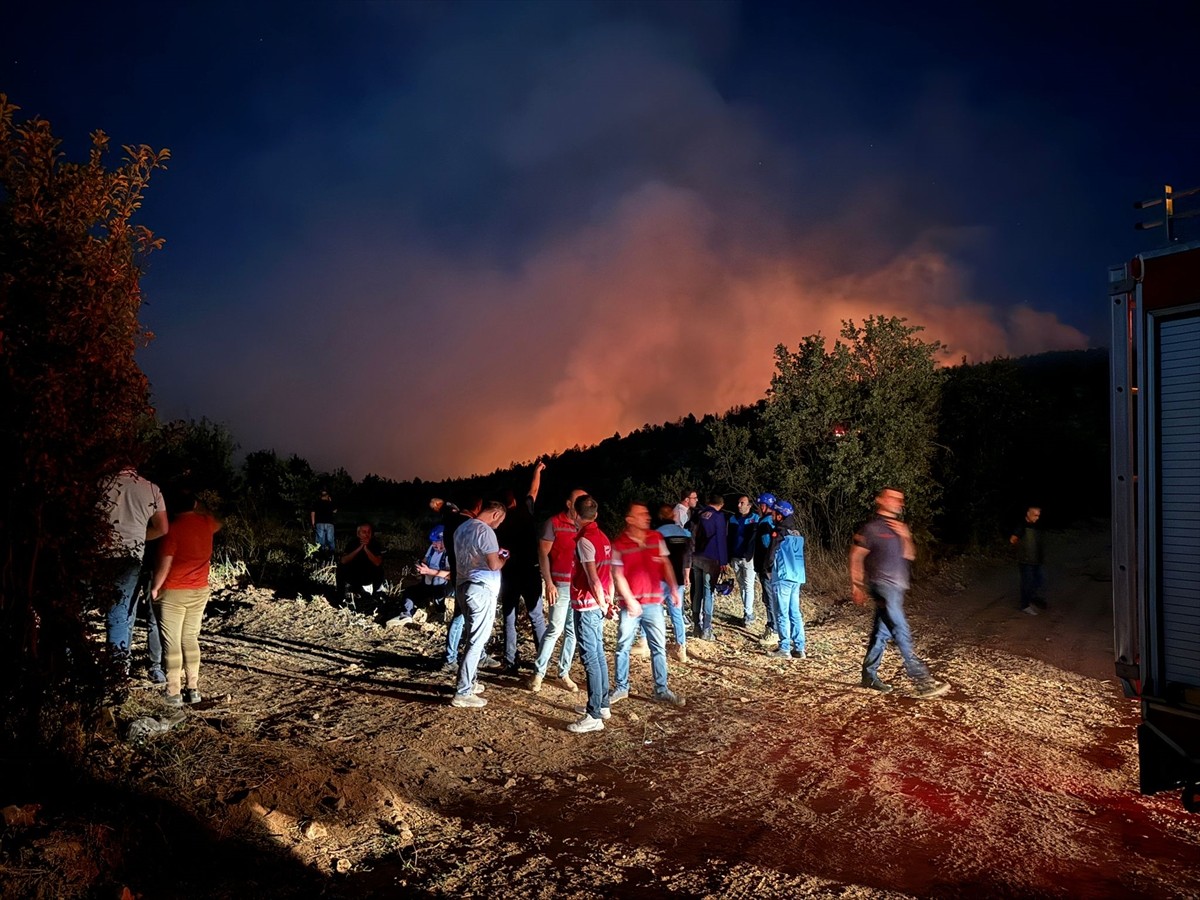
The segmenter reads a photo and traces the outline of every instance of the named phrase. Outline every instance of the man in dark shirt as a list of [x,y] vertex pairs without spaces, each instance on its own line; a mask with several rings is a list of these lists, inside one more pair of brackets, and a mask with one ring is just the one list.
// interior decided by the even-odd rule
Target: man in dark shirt
[[917,684],[916,697],[929,700],[947,693],[949,685],[932,677],[927,666],[914,652],[909,627],[903,609],[904,596],[910,585],[911,562],[915,557],[915,548],[909,528],[900,519],[904,506],[904,493],[886,487],[875,497],[876,513],[856,534],[851,548],[849,564],[854,602],[863,606],[869,595],[874,603],[875,615],[862,667],[862,686],[889,693],[893,686],[882,681],[877,674],[888,639],[893,640],[902,657],[907,673]]
[[334,503],[327,489],[322,488],[318,499],[314,502],[313,507],[310,511],[310,521],[314,531],[314,538],[321,553],[332,563],[336,548],[334,530],[334,517],[336,510]]
[[384,580],[383,561],[383,550],[374,536],[373,526],[369,523],[362,523],[356,528],[356,537],[347,544],[346,550],[340,559],[340,575],[343,587],[343,596],[352,608],[360,598],[372,595],[381,588]]
[[537,523],[534,516],[535,503],[539,492],[541,476],[546,464],[539,460],[535,465],[529,489],[521,502],[511,490],[506,498],[507,514],[496,530],[499,545],[511,554],[501,573],[500,604],[505,627],[504,644],[504,669],[506,674],[515,675],[519,672],[517,622],[518,604],[523,600],[534,634],[536,648],[540,648],[546,629],[542,603],[542,578],[539,564]]
[[1046,602],[1040,595],[1043,579],[1044,546],[1039,524],[1041,509],[1035,505],[1027,509],[1024,520],[1019,527],[1014,530],[1010,537],[1010,544],[1018,548],[1020,583],[1020,609],[1027,614],[1034,616],[1038,615],[1038,607],[1045,608]]

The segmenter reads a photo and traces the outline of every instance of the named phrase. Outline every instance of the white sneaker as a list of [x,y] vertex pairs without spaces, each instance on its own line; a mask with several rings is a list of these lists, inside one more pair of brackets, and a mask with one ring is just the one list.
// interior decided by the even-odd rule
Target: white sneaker
[[477,682],[473,686],[472,691],[473,695],[479,695],[483,693],[486,688],[484,683]]
[[451,703],[452,706],[458,708],[481,708],[487,705],[487,699],[473,694],[469,695],[460,695],[456,694]]
[[585,714],[580,720],[571,723],[567,725],[567,730],[573,733],[585,733],[599,731],[604,729],[604,722],[600,719],[595,719]]
[[416,610],[411,618],[412,623],[416,625],[421,625],[426,624],[428,617],[428,612],[423,609]]
[[[611,711],[610,707],[602,707],[600,711],[600,716],[601,720],[609,720],[611,717]],[[586,706],[578,706],[574,708],[575,713],[580,715],[587,716],[588,714]]]
[[385,624],[385,628],[401,627],[410,623],[413,621],[412,617],[402,615],[388,620]]

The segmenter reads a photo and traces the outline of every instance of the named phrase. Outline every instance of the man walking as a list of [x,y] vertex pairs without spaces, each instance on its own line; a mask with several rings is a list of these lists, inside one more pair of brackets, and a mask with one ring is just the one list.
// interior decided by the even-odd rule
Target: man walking
[[626,529],[613,543],[613,581],[621,602],[615,663],[615,685],[609,701],[615,703],[628,697],[630,684],[630,650],[640,627],[646,635],[650,650],[655,700],[678,706],[684,705],[684,699],[669,690],[665,643],[665,629],[661,583],[665,581],[670,586],[669,603],[680,604],[678,589],[663,538],[658,532],[650,530],[650,512],[644,504],[635,502],[629,506],[625,519]]
[[874,604],[875,615],[862,666],[862,685],[888,694],[893,686],[882,681],[877,674],[888,639],[893,640],[902,657],[907,672],[917,685],[916,696],[921,699],[930,699],[946,694],[950,685],[933,678],[924,662],[914,654],[909,626],[903,611],[904,596],[910,585],[911,562],[915,557],[915,546],[908,526],[899,520],[904,508],[904,493],[896,489],[885,488],[876,496],[876,514],[856,533],[850,553],[849,563],[853,602],[862,605],[870,597]]
[[1046,608],[1046,601],[1039,595],[1043,582],[1044,545],[1039,523],[1041,512],[1040,506],[1029,506],[1026,512],[1024,520],[1013,532],[1010,537],[1010,544],[1018,548],[1019,573],[1020,577],[1020,610],[1032,616],[1038,615],[1038,608]]
[[737,512],[729,518],[727,539],[729,563],[742,598],[744,612],[743,623],[747,628],[754,623],[754,586],[755,580],[754,551],[759,521],[757,516],[753,511],[748,495],[740,495],[737,501]]
[[576,734],[604,730],[604,720],[610,717],[610,689],[607,664],[603,644],[603,622],[614,600],[612,572],[612,545],[596,523],[598,505],[594,498],[584,494],[575,501],[575,510],[580,526],[576,539],[576,564],[571,587],[572,613],[582,661],[586,672],[588,696],[586,707],[577,711],[583,714],[581,719],[568,725],[568,730]]
[[491,501],[483,506],[477,517],[465,522],[456,530],[454,538],[456,565],[456,594],[464,620],[467,642],[458,672],[457,689],[451,705],[461,708],[480,708],[487,704],[482,696],[483,686],[477,683],[479,661],[492,632],[500,586],[500,574],[508,554],[499,547],[495,530],[506,515],[504,503]]
[[576,546],[575,539],[579,529],[574,508],[575,501],[587,492],[577,488],[568,495],[564,509],[545,523],[539,542],[539,562],[545,589],[546,604],[553,603],[549,615],[549,623],[543,638],[529,688],[536,693],[540,690],[559,636],[563,634],[563,643],[558,666],[558,684],[572,693],[577,689],[569,674],[575,648],[576,638],[573,619],[570,615],[570,587],[574,571]]

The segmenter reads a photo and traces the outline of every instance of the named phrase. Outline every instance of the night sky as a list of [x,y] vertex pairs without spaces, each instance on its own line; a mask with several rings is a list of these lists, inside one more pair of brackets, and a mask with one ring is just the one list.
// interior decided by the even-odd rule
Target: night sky
[[1200,4],[1193,2],[889,3],[279,3],[48,4],[3,16],[0,89],[27,114],[48,118],[76,160],[96,127],[122,142],[171,148],[169,171],[154,176],[140,221],[167,239],[146,272],[143,322],[157,337],[141,356],[161,418],[205,416],[227,425],[243,448],[304,455],[316,468],[424,479],[483,471],[691,413],[717,412],[762,398],[770,380],[773,347],[872,313],[904,315],[948,346],[948,361],[1105,345],[1107,341],[1106,266],[1161,244],[1162,232],[1135,233],[1133,201],[1200,184]]

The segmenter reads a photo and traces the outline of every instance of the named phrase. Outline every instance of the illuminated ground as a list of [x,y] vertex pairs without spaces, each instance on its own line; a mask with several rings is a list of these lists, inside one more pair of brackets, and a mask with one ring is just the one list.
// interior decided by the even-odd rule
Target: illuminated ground
[[[534,696],[503,676],[487,676],[486,710],[449,708],[449,683],[428,664],[441,631],[386,631],[323,603],[243,595],[240,606],[209,620],[205,643],[209,695],[229,694],[194,711],[189,725],[122,759],[140,774],[139,791],[199,817],[215,868],[188,869],[166,889],[158,870],[123,870],[121,882],[136,892],[242,896],[247,889],[268,895],[513,897],[602,896],[926,896],[1193,897],[1200,894],[1200,817],[1184,813],[1175,793],[1147,799],[1137,794],[1133,707],[1111,679],[1106,537],[1099,530],[1056,540],[1047,614],[1034,618],[1015,611],[1015,574],[1007,564],[985,560],[958,566],[938,584],[925,583],[911,605],[918,647],[953,690],[940,701],[915,701],[891,654],[884,673],[899,689],[889,697],[858,688],[858,665],[869,618],[851,604],[808,603],[810,661],[789,663],[766,658],[753,635],[730,623],[718,628],[716,644],[691,643],[693,662],[671,665],[672,687],[688,697],[685,709],[664,709],[648,701],[649,664],[634,660],[634,698],[616,705],[605,732],[576,737],[563,730],[578,699],[550,685]],[[228,848],[231,841],[265,862],[256,868]],[[130,708],[154,703],[147,691]]]

